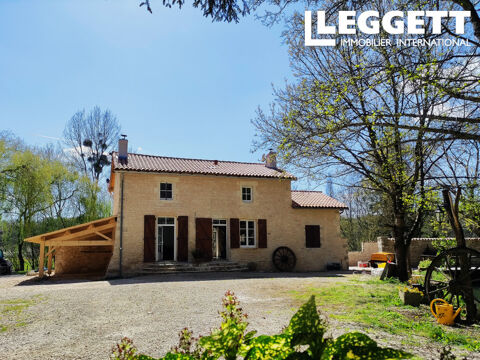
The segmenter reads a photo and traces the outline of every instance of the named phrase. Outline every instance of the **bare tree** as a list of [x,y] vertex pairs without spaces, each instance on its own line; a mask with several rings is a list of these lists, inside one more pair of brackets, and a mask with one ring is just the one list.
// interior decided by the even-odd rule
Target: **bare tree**
[[113,148],[120,133],[120,126],[115,117],[109,110],[102,111],[99,107],[95,106],[88,114],[83,109],[74,114],[67,124],[64,131],[64,142],[69,147],[69,151],[73,162],[81,172],[92,179],[92,181],[98,182],[104,167],[110,165],[108,154]]
[[[457,122],[452,129],[444,128],[442,117],[449,117],[458,114],[457,104],[449,101],[440,90],[420,77],[410,77],[419,62],[427,63],[431,59],[447,56],[442,48],[401,46],[384,47],[370,46],[305,47],[303,16],[297,14],[290,22],[284,38],[290,47],[291,62],[296,78],[295,83],[275,92],[276,99],[268,114],[260,110],[254,124],[261,139],[255,145],[277,148],[286,163],[296,167],[308,176],[321,177],[335,170],[338,183],[342,181],[347,185],[357,186],[361,183],[367,188],[380,194],[389,218],[389,226],[394,237],[400,280],[408,280],[408,249],[412,237],[419,235],[429,206],[429,190],[425,181],[433,166],[443,155],[440,145],[443,141],[453,141],[452,130],[464,134],[478,133],[478,127]],[[388,11],[394,4],[379,0],[369,4],[382,12]],[[423,70],[433,75],[445,70],[440,66]],[[479,112],[475,105],[470,104],[469,112]]]

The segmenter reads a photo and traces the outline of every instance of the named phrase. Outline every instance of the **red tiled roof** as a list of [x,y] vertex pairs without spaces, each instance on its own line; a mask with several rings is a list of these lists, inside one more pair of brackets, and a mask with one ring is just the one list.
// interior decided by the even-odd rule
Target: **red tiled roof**
[[280,169],[274,169],[266,167],[264,163],[249,163],[226,161],[191,159],[138,154],[128,153],[128,162],[119,162],[117,152],[112,152],[112,162],[113,170],[165,173],[178,173],[193,174],[216,175],[231,176],[252,177],[277,178],[296,179],[293,175]]
[[345,209],[348,207],[346,205],[331,197],[330,197],[319,191],[299,191],[291,190],[292,203],[292,207],[297,208],[326,208]]

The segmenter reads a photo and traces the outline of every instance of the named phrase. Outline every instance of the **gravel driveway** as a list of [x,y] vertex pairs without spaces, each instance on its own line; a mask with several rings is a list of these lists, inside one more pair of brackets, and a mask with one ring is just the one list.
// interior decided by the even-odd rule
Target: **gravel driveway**
[[107,281],[51,281],[32,284],[32,278],[21,276],[0,277],[0,304],[15,304],[20,300],[29,300],[28,305],[18,311],[2,311],[0,325],[7,323],[8,328],[0,333],[0,353],[2,359],[107,359],[112,346],[124,336],[131,337],[141,352],[160,357],[177,343],[177,333],[186,326],[193,330],[195,335],[205,334],[220,323],[218,313],[223,295],[227,289],[233,290],[238,296],[245,311],[249,316],[250,328],[266,334],[278,332],[287,324],[295,309],[288,291],[346,280],[349,275],[329,273],[292,274],[288,275],[268,273],[212,273],[206,274],[184,274],[148,276]]

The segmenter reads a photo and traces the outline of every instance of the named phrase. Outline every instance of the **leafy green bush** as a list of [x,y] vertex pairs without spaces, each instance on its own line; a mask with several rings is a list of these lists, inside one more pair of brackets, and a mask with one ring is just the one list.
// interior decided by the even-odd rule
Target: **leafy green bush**
[[443,251],[453,248],[457,246],[457,243],[455,238],[439,238],[437,239],[432,241],[432,245],[437,251],[437,255]]
[[419,262],[418,268],[421,269],[427,269],[430,265],[432,261],[428,259],[427,260],[423,260]]
[[[288,326],[278,335],[264,335],[256,336],[256,331],[247,332],[248,323],[246,322],[247,316],[239,305],[238,299],[232,291],[227,291],[223,299],[222,323],[220,327],[211,331],[210,335],[195,339],[190,331],[185,327],[179,334],[179,345],[175,347],[162,358],[157,360],[212,360],[216,359],[235,360],[241,358],[245,360],[278,359],[296,360],[363,359],[410,359],[412,355],[400,350],[379,347],[376,342],[364,334],[357,332],[347,333],[335,339],[325,338],[326,322],[321,319],[317,310],[314,295],[296,312]],[[111,360],[156,360],[148,356],[139,354],[129,338],[125,338],[112,349]]]

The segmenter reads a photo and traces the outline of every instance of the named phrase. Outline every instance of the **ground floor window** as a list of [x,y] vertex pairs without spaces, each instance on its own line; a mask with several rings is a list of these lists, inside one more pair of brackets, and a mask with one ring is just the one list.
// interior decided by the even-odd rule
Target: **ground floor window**
[[240,246],[243,247],[255,247],[256,243],[255,234],[255,221],[251,220],[240,220]]
[[305,227],[306,247],[309,248],[317,248],[321,247],[320,236],[320,226],[318,225],[306,225]]

